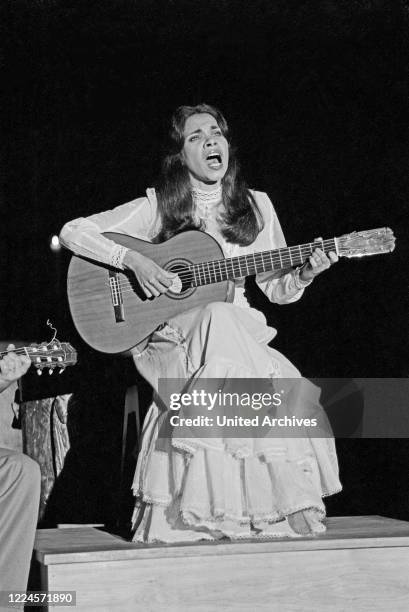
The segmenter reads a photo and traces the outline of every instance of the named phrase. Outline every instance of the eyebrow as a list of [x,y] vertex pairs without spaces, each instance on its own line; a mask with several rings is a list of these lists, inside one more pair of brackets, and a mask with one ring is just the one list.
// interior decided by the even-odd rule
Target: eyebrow
[[[188,137],[195,134],[200,133],[203,131],[202,128],[199,128],[190,133],[188,133],[186,137]],[[219,125],[216,124],[211,126],[211,130],[218,129],[222,130],[221,129]]]

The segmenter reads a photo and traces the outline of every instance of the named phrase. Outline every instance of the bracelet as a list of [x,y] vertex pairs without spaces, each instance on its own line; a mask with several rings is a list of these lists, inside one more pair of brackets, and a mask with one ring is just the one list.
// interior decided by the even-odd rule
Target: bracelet
[[123,260],[125,256],[129,249],[126,247],[119,245],[115,245],[111,253],[110,261],[110,265],[116,268],[123,269]]
[[300,267],[297,267],[294,271],[294,282],[295,286],[298,290],[302,290],[306,287],[312,283],[313,279],[312,277],[311,279],[306,281],[301,279],[300,276],[303,266]]

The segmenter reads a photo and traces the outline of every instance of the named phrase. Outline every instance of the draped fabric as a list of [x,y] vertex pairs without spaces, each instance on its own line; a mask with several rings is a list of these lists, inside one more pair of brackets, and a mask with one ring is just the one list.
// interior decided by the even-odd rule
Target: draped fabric
[[67,424],[67,418],[68,404],[71,394],[66,394],[60,396],[23,402],[20,407],[23,437],[23,451],[39,464],[41,472],[40,521],[44,514],[49,496],[58,477],[63,467],[65,458],[70,446]]
[[[322,531],[325,509],[322,498],[340,490],[334,441],[332,437],[239,438],[231,439],[180,437],[176,431],[167,439],[159,439],[159,431],[167,412],[158,384],[161,377],[176,378],[194,381],[216,378],[225,379],[226,386],[234,378],[299,378],[300,374],[286,358],[267,344],[272,332],[261,315],[257,318],[233,304],[214,303],[204,308],[197,308],[171,319],[153,334],[150,344],[142,353],[134,355],[136,367],[154,388],[156,396],[144,423],[142,445],[133,486],[137,501],[134,515],[135,541],[167,541],[210,539],[226,536],[233,538],[248,537],[269,537],[295,534],[286,520],[287,516],[302,510],[307,512],[314,531]],[[316,402],[315,410],[320,413],[319,390],[310,383],[308,402]],[[301,404],[292,408],[302,415],[305,394],[301,394]]]

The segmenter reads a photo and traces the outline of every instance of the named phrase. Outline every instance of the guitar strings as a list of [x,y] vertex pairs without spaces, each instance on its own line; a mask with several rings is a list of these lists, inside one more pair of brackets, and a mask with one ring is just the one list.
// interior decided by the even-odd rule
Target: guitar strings
[[12,349],[4,351],[0,351],[0,357],[2,357],[12,352],[12,353],[21,354],[23,353],[26,354],[26,352],[24,348],[15,348],[13,349]]
[[46,356],[50,351],[54,352],[59,351],[64,353],[64,355],[69,354],[68,350],[63,348],[61,344],[57,344],[57,348],[53,348],[49,342],[45,345],[46,349],[45,352],[41,345],[30,346],[11,349],[10,350],[0,351],[0,358],[10,353],[21,354],[25,354],[30,353],[29,354],[41,356],[42,355]]
[[[219,282],[230,279],[241,278],[259,273],[274,271],[269,269],[263,270],[257,270],[257,264],[261,262],[252,262],[244,264],[238,262],[228,265],[215,261],[206,263],[206,268],[199,263],[200,269],[197,265],[188,267],[188,268],[179,272],[178,276],[181,281],[186,283],[191,281],[198,284],[211,284],[213,282]],[[133,291],[132,281],[127,279],[116,280],[116,288],[126,291]],[[293,265],[291,261],[286,262],[282,259],[280,263],[284,263],[290,267]],[[110,287],[109,283],[105,282],[105,286]],[[281,269],[281,264],[278,268]],[[242,269],[245,265],[245,270]],[[278,259],[276,263],[279,263]]]
[[[178,275],[182,281],[195,280],[192,276],[198,275],[201,281],[209,276],[211,277],[216,276],[216,283],[218,275],[223,276],[226,272],[241,273],[244,265],[247,269],[247,274],[243,274],[243,277],[258,272],[256,270],[250,272],[249,267],[255,266],[259,264],[277,263],[280,270],[284,267],[295,265],[291,256],[286,253],[292,249],[297,249],[299,256],[299,250],[308,248],[308,254],[312,252],[310,245],[300,245],[300,247],[294,247],[279,249],[276,251],[268,251],[252,254],[243,255],[232,258],[202,262],[188,266],[186,269],[181,271]],[[116,283],[119,288],[132,287],[130,281],[120,281]],[[331,243],[330,246],[333,246],[333,239],[329,239],[318,243]],[[250,258],[253,261],[242,261]],[[220,268],[218,270],[214,269],[216,265]],[[280,251],[286,251],[281,254]],[[213,268],[211,271],[210,264]],[[223,271],[220,266],[223,266]],[[227,269],[230,265],[230,270]],[[268,258],[266,262],[266,255]]]
[[[252,254],[252,253],[241,255],[231,258],[225,258],[218,260],[211,260],[207,262],[200,262],[188,266],[189,271],[195,267],[213,265],[221,265],[225,266],[230,265],[241,267],[243,260],[248,259],[258,260],[259,261],[269,263],[275,258],[276,263],[284,261],[287,265],[295,265],[292,261],[292,255],[287,253],[293,250],[297,251],[296,255],[299,256],[301,250],[307,250],[307,252],[301,255],[304,257],[312,252],[310,245],[300,245],[300,247],[284,247],[281,249],[264,251]],[[322,242],[325,243],[331,243],[327,246],[333,246],[333,239],[329,239]],[[243,265],[248,265],[245,261]]]
[[[331,250],[331,246],[335,251],[334,239],[327,239],[313,243],[309,243],[295,247],[283,247],[282,249],[263,251],[258,253],[241,255],[235,257],[192,264],[177,274],[181,280],[186,282],[193,281],[195,284],[198,276],[199,284],[204,280],[204,284],[208,284],[227,280],[231,277],[224,278],[225,274],[230,272],[234,275],[242,273],[242,266],[246,266],[246,273],[242,277],[248,276],[256,273],[270,270],[257,271],[257,266],[267,264],[273,264],[273,272],[274,270],[274,265],[278,263],[278,269],[293,266],[291,251],[297,251],[296,255],[305,261],[312,252],[313,245],[320,245]],[[126,279],[116,280],[116,287],[123,292],[134,291],[131,280]],[[252,267],[256,268],[253,273]],[[218,281],[218,276],[222,277]],[[105,286],[110,286],[107,282]],[[209,269],[211,265],[213,269]],[[209,283],[207,281],[209,277]]]

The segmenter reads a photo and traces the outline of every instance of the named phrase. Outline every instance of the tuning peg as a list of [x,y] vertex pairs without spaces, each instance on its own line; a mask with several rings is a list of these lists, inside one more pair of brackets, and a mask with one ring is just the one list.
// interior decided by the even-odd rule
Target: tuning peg
[[37,369],[37,375],[41,376],[42,374],[42,370],[41,369]]
[[60,375],[65,371],[65,367],[61,367],[59,370],[58,374]]
[[48,371],[49,375],[52,375],[53,371],[52,367],[51,369],[50,367]]

